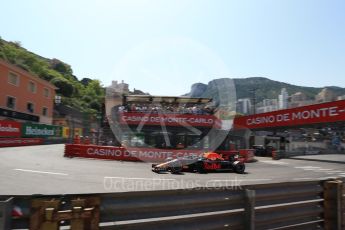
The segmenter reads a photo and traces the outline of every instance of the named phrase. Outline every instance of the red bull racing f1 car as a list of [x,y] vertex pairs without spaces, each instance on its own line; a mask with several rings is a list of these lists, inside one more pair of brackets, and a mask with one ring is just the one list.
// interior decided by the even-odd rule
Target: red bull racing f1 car
[[175,159],[169,159],[165,162],[160,164],[152,164],[152,171],[158,173],[164,172],[179,173],[183,171],[186,172],[193,172],[204,173],[218,171],[233,171],[240,174],[243,174],[245,170],[245,164],[237,158],[239,156],[230,156],[228,160],[224,160],[220,154],[211,152],[213,153],[204,153],[202,157],[187,157]]

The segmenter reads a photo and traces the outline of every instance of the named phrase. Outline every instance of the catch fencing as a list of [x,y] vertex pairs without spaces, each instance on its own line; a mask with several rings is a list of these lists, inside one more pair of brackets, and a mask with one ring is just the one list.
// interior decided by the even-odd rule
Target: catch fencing
[[210,188],[197,188],[181,190],[146,191],[118,193],[50,196],[15,196],[7,205],[7,213],[10,207],[20,210],[20,214],[6,221],[13,229],[59,229],[59,226],[70,226],[71,230],[84,229],[117,229],[122,230],[139,229],[143,230],[162,229],[199,229],[203,230],[214,229],[313,229],[324,229],[328,230],[345,229],[344,222],[345,211],[344,182],[340,180],[290,182],[267,184]]

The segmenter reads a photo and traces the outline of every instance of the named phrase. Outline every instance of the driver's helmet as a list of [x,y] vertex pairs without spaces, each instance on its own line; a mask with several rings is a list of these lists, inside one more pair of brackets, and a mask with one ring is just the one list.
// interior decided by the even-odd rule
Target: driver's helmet
[[173,160],[173,157],[167,157],[165,160],[165,162],[167,162]]
[[220,154],[213,152],[207,152],[205,153],[204,153],[203,157],[210,160],[224,160]]

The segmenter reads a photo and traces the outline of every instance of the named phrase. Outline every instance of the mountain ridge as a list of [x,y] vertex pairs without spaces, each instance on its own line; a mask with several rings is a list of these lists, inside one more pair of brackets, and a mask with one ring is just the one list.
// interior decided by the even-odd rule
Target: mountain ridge
[[194,83],[191,87],[191,91],[184,95],[194,97],[198,97],[213,96],[204,94],[207,90],[207,89],[215,85],[226,84],[233,84],[236,91],[236,99],[245,98],[253,98],[253,90],[255,90],[256,98],[257,101],[261,101],[264,99],[276,99],[281,92],[281,88],[286,88],[289,95],[299,92],[304,93],[307,97],[307,99],[312,100],[322,89],[327,88],[331,90],[336,96],[340,96],[345,95],[345,88],[334,86],[316,87],[300,86],[284,82],[273,80],[266,77],[249,77],[245,78],[224,78],[214,79],[208,82],[208,84],[197,82],[199,83]]

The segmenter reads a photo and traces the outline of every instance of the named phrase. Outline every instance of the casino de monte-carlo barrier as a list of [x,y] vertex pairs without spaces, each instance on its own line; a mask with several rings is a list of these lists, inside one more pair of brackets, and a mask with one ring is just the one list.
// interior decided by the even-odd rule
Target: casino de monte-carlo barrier
[[[332,153],[345,152],[345,100],[336,101],[323,103],[265,113],[251,115],[238,117],[234,120],[234,125],[235,129],[239,129],[243,128],[251,130],[255,135],[254,141],[253,145],[266,147],[269,146],[273,147],[277,150],[281,150],[287,153],[301,152],[305,154],[320,153]],[[260,136],[263,132],[265,134]]]
[[63,126],[57,126],[41,124],[27,123],[22,123],[14,121],[4,120],[0,120],[0,147],[20,146],[35,145],[53,143],[55,143],[62,140],[62,134]]

